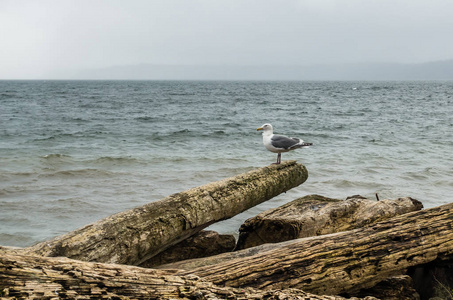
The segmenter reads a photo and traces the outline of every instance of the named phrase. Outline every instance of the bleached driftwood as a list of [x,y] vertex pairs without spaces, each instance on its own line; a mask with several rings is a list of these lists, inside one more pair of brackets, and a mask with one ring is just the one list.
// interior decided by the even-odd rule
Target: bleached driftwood
[[[357,196],[350,197],[346,200],[333,199],[317,195],[308,195],[276,208],[268,210],[245,221],[240,230],[240,236],[236,250],[242,250],[209,257],[185,260],[161,265],[157,268],[169,268],[189,270],[204,266],[213,265],[233,259],[247,257],[285,245],[282,241],[288,241],[299,238],[340,232],[371,225],[394,216],[422,209],[422,204],[418,201],[409,197],[405,197],[391,200],[376,201]],[[276,246],[272,243],[281,243]],[[244,248],[249,250],[244,252]]]
[[25,249],[24,253],[53,257],[62,256],[80,260],[138,265],[171,246],[183,240],[213,223],[233,216],[267,200],[304,182],[308,176],[307,170],[304,166],[293,161],[287,161],[279,165],[273,165],[261,168],[226,179],[211,183],[169,196],[161,200],[127,211],[116,214],[74,231]]
[[[65,258],[43,257],[16,254],[0,249],[0,299],[7,299],[161,299],[298,299],[340,300],[345,298],[337,296],[320,296],[293,289],[285,290],[265,291],[252,288],[241,288],[219,287],[194,275],[178,276],[166,271],[156,270],[124,265],[85,262]],[[375,298],[366,297],[370,300]]]
[[[368,227],[328,235],[304,238],[273,245],[273,249],[250,256],[224,261],[217,264],[179,272],[180,275],[194,274],[218,285],[236,287],[252,287],[260,289],[278,289],[295,288],[318,294],[353,294],[362,289],[369,288],[394,275],[403,274],[409,267],[421,265],[440,259],[448,259],[453,253],[453,203],[438,207],[409,213],[380,222]],[[253,251],[253,247],[242,251]]]
[[327,198],[319,195],[310,195],[295,200],[276,208],[265,211],[245,221],[239,230],[240,234],[236,249],[238,250],[266,243],[272,243],[311,236],[327,234],[359,228],[402,214],[422,209],[422,203],[409,197],[377,201],[357,196],[349,197],[345,200]]

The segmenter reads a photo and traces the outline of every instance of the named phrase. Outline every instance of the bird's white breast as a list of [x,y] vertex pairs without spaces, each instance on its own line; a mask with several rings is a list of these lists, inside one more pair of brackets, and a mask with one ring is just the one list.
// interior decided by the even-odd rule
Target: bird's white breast
[[280,149],[282,148],[277,148],[273,146],[271,140],[273,136],[273,134],[266,134],[266,132],[264,132],[263,135],[263,143],[267,150],[268,150],[275,153],[287,152],[290,150]]

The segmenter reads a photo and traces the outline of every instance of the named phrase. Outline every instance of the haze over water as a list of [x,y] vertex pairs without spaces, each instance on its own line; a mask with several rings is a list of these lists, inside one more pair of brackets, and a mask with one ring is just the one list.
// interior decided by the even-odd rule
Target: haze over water
[[225,233],[235,233],[243,221],[266,209],[275,207],[302,196],[315,193],[336,199],[358,194],[374,199],[377,192],[381,199],[408,196],[418,199],[428,208],[450,202],[453,190],[451,150],[453,145],[453,82],[324,82],[182,81],[0,81],[0,245],[25,246],[62,234],[114,213],[157,200],[174,193],[274,163],[277,156],[263,147],[260,133],[255,130],[264,123],[271,123],[276,133],[302,138],[315,146],[282,154],[282,160],[296,160],[307,167],[310,176],[304,184],[232,219],[214,225],[210,228]]

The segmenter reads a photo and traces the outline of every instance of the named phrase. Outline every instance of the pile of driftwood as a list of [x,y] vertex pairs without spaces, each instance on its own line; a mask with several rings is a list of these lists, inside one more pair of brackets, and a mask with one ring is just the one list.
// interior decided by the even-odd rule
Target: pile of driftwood
[[132,210],[116,214],[54,239],[26,248],[0,247],[0,299],[30,298],[43,299],[209,299],[341,299],[350,298],[377,299],[427,299],[435,294],[448,299],[452,292],[449,286],[453,280],[450,270],[453,247],[453,204],[423,210],[420,202],[410,197],[378,201],[355,196],[345,200],[331,199],[317,195],[304,197],[277,208],[262,213],[246,221],[241,227],[238,242],[231,236],[202,230],[213,223],[229,218],[305,182],[309,174],[304,166],[293,161],[288,161],[188,190]]

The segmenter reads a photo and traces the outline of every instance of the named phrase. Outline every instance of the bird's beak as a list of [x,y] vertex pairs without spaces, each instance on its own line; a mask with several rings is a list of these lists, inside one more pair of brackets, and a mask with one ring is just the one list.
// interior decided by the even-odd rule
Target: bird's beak
[[256,129],[257,131],[264,130],[262,129],[264,128],[260,127]]

